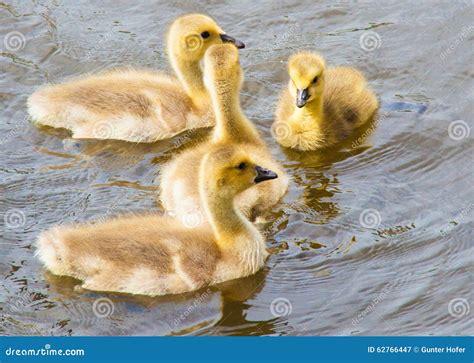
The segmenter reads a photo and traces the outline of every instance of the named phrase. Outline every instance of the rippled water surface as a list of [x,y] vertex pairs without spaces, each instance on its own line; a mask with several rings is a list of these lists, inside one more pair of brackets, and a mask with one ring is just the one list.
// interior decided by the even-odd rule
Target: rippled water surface
[[[196,6],[186,1],[157,2],[145,1],[54,1],[0,2],[0,225],[0,334],[83,335],[162,335],[166,334],[225,335],[431,335],[472,334],[473,248],[473,70],[474,6],[472,2],[442,1],[325,2],[313,1],[260,2],[252,1],[208,1]],[[248,43],[240,56],[246,78],[242,98],[245,113],[252,119],[292,178],[290,190],[281,204],[273,209],[273,219],[263,227],[272,254],[263,270],[254,276],[185,295],[151,298],[80,291],[77,281],[48,275],[34,256],[33,242],[40,231],[56,223],[90,220],[124,212],[163,211],[157,197],[160,165],[191,143],[183,136],[149,145],[116,142],[71,140],[67,132],[33,127],[26,116],[25,100],[39,85],[122,65],[168,69],[163,42],[167,25],[179,14],[199,11],[212,15],[228,33]],[[286,60],[291,53],[304,48],[322,52],[329,64],[352,65],[362,70],[381,99],[382,108],[365,141],[354,141],[340,148],[319,153],[296,153],[281,149],[271,138],[270,128],[277,95],[286,82]]]

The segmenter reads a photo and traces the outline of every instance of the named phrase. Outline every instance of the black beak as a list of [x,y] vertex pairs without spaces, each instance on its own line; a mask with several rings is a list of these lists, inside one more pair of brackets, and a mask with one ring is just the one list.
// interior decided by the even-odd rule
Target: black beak
[[296,105],[298,108],[302,108],[307,102],[310,96],[308,89],[307,88],[302,90],[298,89],[297,91],[296,100]]
[[259,166],[256,166],[255,169],[257,171],[257,175],[255,179],[254,178],[255,183],[259,183],[268,180],[275,179],[279,176],[276,173],[268,169],[263,168]]
[[242,42],[226,34],[220,34],[220,36],[221,40],[225,43],[226,42],[234,44],[238,49],[242,49],[245,48],[245,44]]

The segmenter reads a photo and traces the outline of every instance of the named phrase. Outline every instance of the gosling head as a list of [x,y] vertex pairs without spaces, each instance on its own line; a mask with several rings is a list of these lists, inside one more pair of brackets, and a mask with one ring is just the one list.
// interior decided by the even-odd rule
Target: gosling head
[[203,167],[201,176],[211,183],[212,187],[219,196],[233,198],[233,197],[256,184],[269,180],[275,179],[279,176],[274,172],[256,164],[248,153],[242,148],[231,146],[224,146],[216,149],[207,154],[203,162]]
[[207,89],[211,92],[215,91],[219,93],[226,91],[230,88],[239,89],[243,80],[243,76],[239,61],[239,53],[235,46],[228,44],[211,45],[206,52],[204,58],[204,82]]
[[294,97],[296,105],[299,109],[305,106],[305,105],[322,96],[324,85],[324,76],[325,62],[323,58],[316,53],[297,53],[289,58],[288,69],[290,77],[289,88],[290,94]]
[[244,43],[228,35],[218,26],[214,20],[207,16],[200,14],[192,14],[180,17],[174,21],[170,28],[168,35],[168,42],[169,50],[171,54],[185,60],[194,61],[199,61],[203,56],[205,52],[211,45],[215,44],[230,43],[239,48],[245,48]]

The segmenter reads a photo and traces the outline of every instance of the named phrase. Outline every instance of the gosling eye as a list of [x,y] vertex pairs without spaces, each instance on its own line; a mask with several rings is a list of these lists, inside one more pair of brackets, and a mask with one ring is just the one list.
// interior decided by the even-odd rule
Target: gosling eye
[[205,31],[201,33],[201,37],[205,39],[207,39],[210,35],[211,34],[207,31]]
[[318,76],[314,77],[314,78],[312,82],[314,84],[316,84],[318,80]]
[[237,168],[241,170],[245,170],[247,166],[245,162],[240,163],[237,167]]

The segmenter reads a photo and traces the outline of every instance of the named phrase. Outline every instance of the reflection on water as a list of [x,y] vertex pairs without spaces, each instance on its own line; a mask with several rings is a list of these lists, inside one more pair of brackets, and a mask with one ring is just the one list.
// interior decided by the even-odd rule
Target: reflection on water
[[[94,6],[86,2],[0,2],[0,78],[1,82],[0,199],[1,210],[0,273],[3,278],[0,293],[0,334],[13,335],[187,335],[233,335],[472,334],[468,312],[472,301],[473,252],[472,247],[473,202],[472,177],[472,71],[473,7],[471,2],[458,2],[441,7],[401,2],[320,3],[308,2],[210,2],[200,6],[178,1],[162,4],[121,1]],[[163,211],[157,197],[161,164],[208,135],[209,130],[201,130],[152,144],[135,144],[115,141],[71,140],[67,131],[32,127],[25,110],[26,97],[42,84],[122,65],[167,68],[163,39],[166,26],[176,15],[193,11],[206,12],[215,17],[226,31],[243,39],[249,46],[240,53],[246,78],[242,94],[243,106],[291,176],[291,188],[281,204],[275,207],[268,222],[260,226],[267,239],[271,255],[264,269],[253,276],[182,295],[153,298],[91,292],[79,289],[77,280],[50,275],[35,260],[33,242],[40,231],[54,224],[102,219],[125,212]],[[297,49],[315,49],[324,54],[329,64],[354,65],[364,72],[382,101],[378,118],[342,146],[324,151],[300,153],[278,147],[269,135],[279,90],[287,84],[285,60]]]

